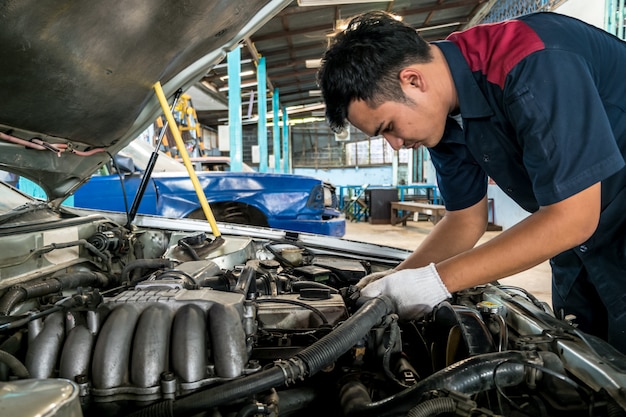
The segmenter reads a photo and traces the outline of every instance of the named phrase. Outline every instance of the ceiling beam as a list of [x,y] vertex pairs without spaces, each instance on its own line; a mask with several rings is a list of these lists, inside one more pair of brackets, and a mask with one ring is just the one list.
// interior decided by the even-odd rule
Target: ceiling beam
[[[471,6],[479,5],[488,1],[489,0],[458,0],[456,1],[448,2],[441,4],[436,3],[435,5],[412,8],[408,9],[397,10],[394,12],[405,16],[420,14],[427,14],[433,12],[449,9]],[[285,30],[252,37],[255,42],[259,42],[296,35],[313,32],[334,30],[334,22],[329,22],[328,24],[303,27],[293,30]]]

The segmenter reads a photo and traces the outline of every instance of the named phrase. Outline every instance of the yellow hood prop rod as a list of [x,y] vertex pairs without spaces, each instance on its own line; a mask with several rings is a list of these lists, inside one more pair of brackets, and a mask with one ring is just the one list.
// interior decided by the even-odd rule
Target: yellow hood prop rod
[[208,202],[189,157],[185,145],[162,88],[159,81],[153,87],[167,121],[168,125],[176,143],[179,152],[182,158],[197,195],[205,216],[210,224],[214,238],[222,237]]

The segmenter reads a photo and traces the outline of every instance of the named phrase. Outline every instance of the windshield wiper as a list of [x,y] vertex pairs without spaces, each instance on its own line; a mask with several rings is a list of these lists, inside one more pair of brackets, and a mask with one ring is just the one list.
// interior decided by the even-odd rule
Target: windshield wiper
[[29,213],[50,208],[46,202],[28,202],[22,205],[21,205],[14,208],[10,211],[4,214],[0,215],[0,225],[12,219],[23,215]]

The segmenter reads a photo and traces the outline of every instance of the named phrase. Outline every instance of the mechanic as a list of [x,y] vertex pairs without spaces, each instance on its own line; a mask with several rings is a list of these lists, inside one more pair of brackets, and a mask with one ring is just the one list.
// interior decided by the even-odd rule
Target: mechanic
[[[326,117],[333,131],[339,131],[348,122],[370,136],[383,136],[393,149],[427,147],[436,170],[438,184],[447,212],[420,246],[396,268],[364,277],[357,285],[365,298],[384,294],[394,299],[401,319],[418,319],[453,292],[516,274],[550,258],[553,280],[553,309],[559,318],[572,314],[579,329],[604,339],[626,354],[626,172],[624,158],[626,151],[626,44],[610,34],[578,20],[554,13],[535,13],[504,22],[476,26],[450,35],[445,41],[426,43],[414,29],[384,12],[372,12],[355,17],[344,32],[337,34],[323,57],[318,79],[326,105]],[[475,246],[487,228],[487,191],[488,177],[531,215],[484,244]]]

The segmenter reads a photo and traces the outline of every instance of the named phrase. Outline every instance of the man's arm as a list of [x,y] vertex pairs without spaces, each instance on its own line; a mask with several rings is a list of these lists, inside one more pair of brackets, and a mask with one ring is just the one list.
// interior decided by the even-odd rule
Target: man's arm
[[594,232],[598,224],[601,208],[601,184],[596,184],[564,200],[548,206],[544,206],[521,222],[486,243],[447,259],[436,263],[436,268],[443,282],[450,292],[493,281],[528,269],[562,252],[586,241]]
[[429,311],[440,302],[451,296],[451,292],[494,281],[529,268],[585,241],[592,235],[598,224],[600,212],[600,182],[573,196],[553,205],[543,207],[515,226],[483,244],[441,261],[416,268],[411,266],[411,262],[421,263],[428,256],[443,256],[447,253],[460,250],[471,242],[471,233],[464,234],[461,242],[450,241],[450,247],[441,246],[451,234],[453,224],[458,224],[462,219],[455,217],[443,229],[437,228],[439,234],[432,238],[429,243],[438,246],[435,250],[419,247],[410,259],[402,263],[399,270],[364,286],[359,294],[367,298],[386,295],[395,301],[397,314],[404,319],[415,319]]
[[446,212],[445,216],[439,221],[415,252],[395,268],[396,270],[421,267],[427,265],[432,262],[437,263],[469,250],[473,248],[485,231],[488,222],[487,211],[487,196],[471,207],[462,210]]

